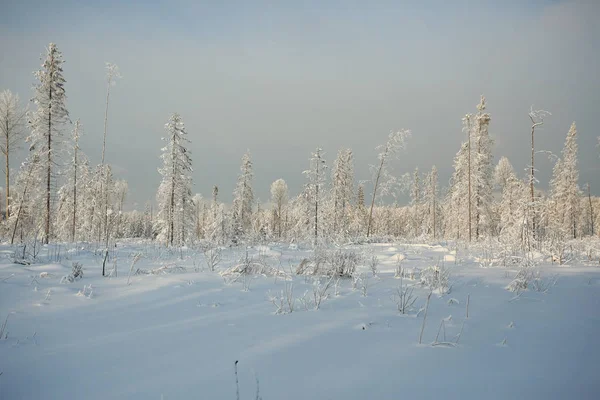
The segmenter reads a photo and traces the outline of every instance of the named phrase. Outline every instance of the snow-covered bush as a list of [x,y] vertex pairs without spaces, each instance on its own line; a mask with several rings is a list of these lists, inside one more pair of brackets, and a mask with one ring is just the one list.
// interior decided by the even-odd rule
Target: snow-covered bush
[[411,309],[417,298],[417,297],[413,295],[414,287],[403,286],[403,279],[400,280],[400,285],[397,289],[393,299],[397,306],[398,311],[402,314],[408,313]]
[[441,294],[445,294],[450,292],[450,288],[449,283],[450,272],[448,268],[447,269],[443,263],[426,268],[421,272],[420,277],[420,281],[422,285],[428,288],[433,291],[437,291]]
[[296,269],[296,274],[301,275],[335,276],[340,277],[352,277],[355,272],[358,265],[362,260],[361,255],[355,251],[351,250],[339,250],[316,250],[312,258],[303,260]]
[[535,263],[532,259],[528,258],[523,258],[519,266],[516,276],[506,288],[508,290],[515,293],[519,294],[523,291],[528,289],[530,282],[534,277],[534,273]]
[[83,272],[82,265],[78,262],[74,262],[72,265],[72,270],[70,274],[66,276],[62,276],[61,283],[71,283],[75,281],[79,280],[83,278]]

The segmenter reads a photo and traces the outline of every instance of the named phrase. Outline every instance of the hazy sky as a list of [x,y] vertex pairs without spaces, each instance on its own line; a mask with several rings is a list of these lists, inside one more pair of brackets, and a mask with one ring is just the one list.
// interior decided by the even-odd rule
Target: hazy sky
[[[580,154],[580,184],[591,182],[593,193],[600,196],[600,161],[596,144],[600,130],[594,121],[600,110],[600,1],[524,1],[270,1],[131,1],[127,6],[118,1],[3,1],[0,17],[0,88],[17,92],[25,103],[32,95],[33,71],[39,69],[40,54],[51,40],[63,52],[68,106],[72,120],[80,118],[86,131],[81,145],[93,163],[100,162],[106,85],[104,62],[118,63],[123,77],[111,91],[107,153],[107,161],[114,165],[117,176],[129,182],[131,204],[152,199],[160,180],[157,170],[165,123],[174,111],[181,113],[192,139],[195,191],[209,197],[212,185],[218,184],[224,201],[230,201],[242,154],[249,148],[255,167],[255,191],[260,200],[268,201],[270,182],[284,177],[294,195],[300,190],[311,150],[323,146],[330,164],[340,147],[350,147],[355,153],[357,179],[368,179],[368,165],[376,160],[375,146],[385,141],[389,131],[407,127],[414,132],[405,155],[393,166],[398,173],[410,172],[417,166],[423,171],[437,165],[444,186],[452,173],[452,161],[462,141],[461,116],[474,111],[480,95],[485,94],[492,119],[490,131],[496,141],[495,161],[505,154],[521,176],[529,162],[530,105],[553,112],[537,135],[537,148],[559,153],[572,120],[578,123]],[[544,154],[538,156],[540,187],[546,187],[553,165]]]

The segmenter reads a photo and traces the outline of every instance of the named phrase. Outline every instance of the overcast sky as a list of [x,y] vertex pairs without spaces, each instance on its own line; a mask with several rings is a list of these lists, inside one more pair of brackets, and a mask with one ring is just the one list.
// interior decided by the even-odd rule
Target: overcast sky
[[[530,105],[553,112],[536,138],[538,149],[560,152],[571,121],[577,121],[580,151],[580,184],[591,183],[593,193],[600,196],[600,161],[596,144],[600,131],[595,121],[600,110],[600,2],[594,1],[351,1],[188,1],[131,1],[127,6],[118,1],[3,1],[0,12],[0,88],[17,92],[25,102],[32,96],[33,71],[40,68],[40,55],[51,40],[63,52],[68,106],[72,120],[80,118],[86,133],[81,145],[93,163],[100,161],[106,88],[104,62],[118,63],[123,77],[111,91],[107,156],[118,177],[128,180],[131,204],[152,200],[160,179],[157,169],[165,124],[172,112],[180,112],[189,131],[194,162],[195,191],[209,197],[212,186],[218,184],[224,201],[230,201],[242,154],[249,148],[255,167],[255,192],[262,201],[268,201],[270,183],[279,178],[285,179],[294,195],[301,189],[311,150],[323,146],[330,164],[340,147],[350,147],[355,153],[357,179],[368,179],[368,165],[376,160],[375,146],[385,141],[389,131],[407,127],[414,132],[406,153],[393,167],[397,173],[411,172],[417,166],[423,171],[437,165],[444,186],[452,173],[452,161],[463,139],[460,120],[465,113],[474,113],[481,94],[486,96],[492,119],[490,131],[495,139],[494,159],[506,155],[521,176],[529,162]],[[553,166],[545,155],[539,155],[540,187],[546,187]]]

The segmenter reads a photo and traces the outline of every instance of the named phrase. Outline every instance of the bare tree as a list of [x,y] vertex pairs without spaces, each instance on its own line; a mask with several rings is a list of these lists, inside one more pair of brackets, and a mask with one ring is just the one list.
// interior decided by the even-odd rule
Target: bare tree
[[8,90],[4,90],[0,95],[0,149],[5,157],[5,171],[6,189],[5,193],[6,209],[6,220],[10,215],[10,159],[11,151],[17,146],[18,142],[22,139],[24,131],[24,125],[26,113],[26,109],[19,106],[19,96]]
[[388,176],[387,168],[386,168],[390,157],[398,156],[397,155],[400,150],[405,148],[406,139],[411,135],[411,131],[405,129],[395,132],[391,132],[389,135],[388,140],[384,146],[378,146],[376,150],[380,150],[378,157],[379,162],[378,166],[371,166],[371,170],[373,173],[374,186],[367,226],[367,237],[369,237],[371,230],[373,209],[378,190],[383,179]]
[[[535,200],[534,187],[535,178],[534,175],[535,171],[534,164],[534,156],[535,152],[534,141],[534,134],[537,127],[543,125],[545,116],[551,116],[551,113],[547,111],[543,110],[534,110],[532,105],[529,113],[529,117],[532,123],[531,128],[531,156],[530,177],[529,182],[530,188],[531,206],[533,209]],[[536,223],[535,218],[535,213],[532,213],[532,225],[533,237],[535,238]]]
[[108,246],[109,237],[108,218],[109,189],[108,187],[109,183],[108,172],[104,170],[105,158],[105,152],[107,131],[108,111],[109,105],[110,87],[115,84],[115,80],[122,77],[121,76],[117,65],[110,63],[106,63],[107,75],[107,90],[105,114],[104,125],[104,132],[102,154],[101,163],[102,169],[102,173],[104,177],[104,186],[101,185],[101,190],[104,201],[104,225],[106,233],[106,246]]

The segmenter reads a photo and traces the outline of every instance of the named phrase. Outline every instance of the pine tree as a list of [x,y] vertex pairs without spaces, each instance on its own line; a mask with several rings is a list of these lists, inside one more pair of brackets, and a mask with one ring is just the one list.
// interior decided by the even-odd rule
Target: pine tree
[[485,97],[481,96],[480,102],[477,106],[478,111],[474,118],[473,132],[472,137],[476,144],[476,151],[473,159],[472,182],[473,196],[472,200],[474,204],[475,216],[474,214],[475,236],[477,240],[484,231],[491,233],[493,229],[492,225],[493,219],[491,205],[492,207],[493,177],[492,152],[493,140],[490,138],[488,129],[490,121],[490,117],[489,113],[485,113],[486,106]]
[[44,180],[45,192],[45,216],[43,242],[48,244],[51,234],[53,183],[54,176],[53,171],[56,162],[57,150],[61,143],[62,128],[69,120],[66,105],[66,96],[64,86],[65,82],[62,65],[64,61],[61,53],[54,43],[50,43],[43,61],[42,69],[34,74],[39,81],[35,88],[35,95],[33,101],[37,108],[30,116],[30,121],[32,132],[28,139],[30,143],[30,151],[36,153],[39,160],[38,165],[45,176]]
[[284,207],[286,206],[288,199],[288,188],[286,182],[282,179],[278,179],[272,183],[271,188],[271,202],[273,203],[273,207],[274,226],[276,229],[278,238],[282,238],[282,227]]
[[311,207],[312,209],[311,217],[314,235],[313,241],[316,246],[319,235],[319,219],[321,200],[323,193],[325,182],[325,174],[327,167],[326,162],[324,158],[324,154],[322,149],[318,147],[313,154],[311,152],[310,166],[309,170],[303,172],[307,176],[308,182],[305,187],[305,193],[307,201],[307,204],[310,204],[309,211]]
[[169,135],[162,139],[168,143],[162,149],[163,153],[161,157],[164,165],[158,171],[163,177],[157,193],[157,199],[159,207],[155,228],[160,240],[164,240],[167,245],[173,245],[177,236],[179,245],[183,245],[185,238],[184,226],[185,216],[191,205],[192,167],[192,162],[189,151],[186,146],[189,142],[184,124],[179,114],[175,113],[171,117],[165,127]]
[[333,225],[333,234],[346,234],[348,227],[348,211],[354,191],[354,177],[353,154],[350,149],[341,149],[338,153],[337,157],[333,164],[332,173]]
[[556,162],[554,169],[553,177],[550,183],[551,189],[551,200],[555,208],[554,213],[558,229],[574,238],[578,235],[577,228],[580,209],[580,190],[578,185],[579,175],[577,164],[578,160],[577,131],[574,121],[568,133],[562,153],[562,157]]
[[252,224],[252,212],[254,201],[254,194],[252,186],[253,175],[252,162],[248,151],[242,158],[240,173],[234,193],[234,197],[232,209],[232,219],[233,239],[235,243],[251,231]]
[[427,226],[427,230],[432,236],[434,240],[437,238],[437,227],[439,223],[438,200],[438,174],[436,166],[434,165],[427,177],[426,182],[424,197],[427,204],[427,213],[428,219]]

